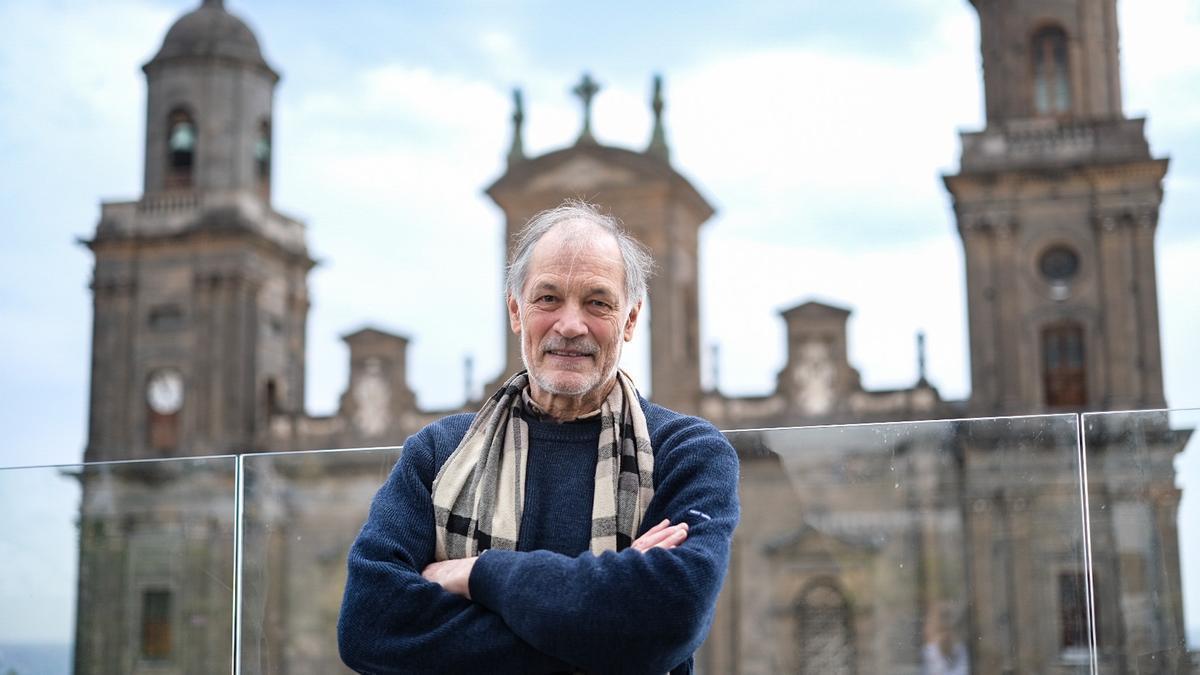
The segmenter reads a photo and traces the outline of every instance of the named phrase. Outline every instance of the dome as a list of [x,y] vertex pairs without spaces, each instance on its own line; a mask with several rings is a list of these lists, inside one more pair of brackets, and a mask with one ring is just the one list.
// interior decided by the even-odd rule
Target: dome
[[218,58],[235,61],[271,70],[263,57],[258,41],[248,26],[240,19],[226,11],[221,0],[204,0],[199,8],[180,17],[167,32],[160,50],[148,65],[177,58],[196,57]]

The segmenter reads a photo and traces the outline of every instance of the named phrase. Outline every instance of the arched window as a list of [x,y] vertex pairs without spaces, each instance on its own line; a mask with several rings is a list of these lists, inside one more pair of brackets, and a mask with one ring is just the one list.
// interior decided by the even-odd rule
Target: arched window
[[1035,112],[1040,115],[1050,115],[1066,113],[1070,108],[1070,86],[1067,39],[1066,33],[1060,28],[1055,26],[1049,26],[1036,31],[1032,40],[1032,58]]
[[197,136],[196,126],[190,115],[185,111],[177,109],[170,114],[168,124],[168,159],[165,185],[169,188],[187,188],[192,186],[192,182]]
[[254,148],[254,155],[257,181],[260,194],[265,198],[269,197],[271,168],[271,157],[272,151],[270,121],[262,120],[259,125],[258,132]]
[[1047,407],[1084,407],[1087,403],[1084,337],[1082,327],[1075,322],[1064,322],[1048,326],[1043,329],[1041,337],[1043,379],[1045,400]]
[[810,584],[801,594],[796,605],[796,642],[799,652],[799,672],[803,674],[852,675],[855,671],[855,652],[849,603],[839,589],[829,579]]

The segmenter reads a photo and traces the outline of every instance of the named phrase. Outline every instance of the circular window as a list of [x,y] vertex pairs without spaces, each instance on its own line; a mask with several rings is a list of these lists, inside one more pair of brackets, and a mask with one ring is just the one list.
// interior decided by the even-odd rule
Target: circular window
[[1061,284],[1073,279],[1079,271],[1079,257],[1073,250],[1065,246],[1058,245],[1050,248],[1041,255],[1039,262],[1039,272],[1050,282]]

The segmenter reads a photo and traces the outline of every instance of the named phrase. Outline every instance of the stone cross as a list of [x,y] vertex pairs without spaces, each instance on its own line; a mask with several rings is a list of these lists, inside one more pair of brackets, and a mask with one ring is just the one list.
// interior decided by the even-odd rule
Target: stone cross
[[601,87],[585,72],[580,83],[572,89],[573,93],[581,99],[584,113],[583,126],[577,143],[596,143],[591,131],[591,106],[592,100]]
[[653,81],[653,88],[652,107],[656,125],[661,122],[664,105],[662,90],[662,79],[661,75],[655,74]]
[[924,331],[918,331],[917,336],[918,365],[919,383],[926,383],[926,359],[925,336]]
[[515,128],[520,129],[524,119],[524,108],[522,91],[518,88],[514,88],[512,94],[514,109],[512,120]]
[[514,111],[512,115],[513,137],[512,143],[508,157],[508,162],[510,166],[525,159],[523,147],[522,128],[524,120],[524,109],[522,91],[518,88],[514,88],[512,93],[513,99]]
[[670,152],[666,142],[665,130],[663,120],[663,113],[664,105],[662,75],[655,75],[653,82],[653,95],[651,101],[651,107],[653,112],[654,124],[650,142],[646,150],[647,154],[658,158],[665,162],[669,162]]

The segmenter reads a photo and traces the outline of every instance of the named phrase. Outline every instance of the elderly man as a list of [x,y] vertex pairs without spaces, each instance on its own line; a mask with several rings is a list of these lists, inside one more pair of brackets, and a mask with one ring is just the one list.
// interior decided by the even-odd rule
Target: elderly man
[[694,653],[707,633],[728,561],[731,537],[738,518],[736,453],[712,424],[648,403],[618,367],[622,345],[634,336],[652,260],[614,221],[587,204],[570,203],[534,217],[519,236],[508,271],[508,308],[511,327],[520,337],[525,370],[506,382],[476,414],[450,415],[410,437],[349,554],[349,574],[338,628],[342,659],[359,672],[500,673],[691,673]]

